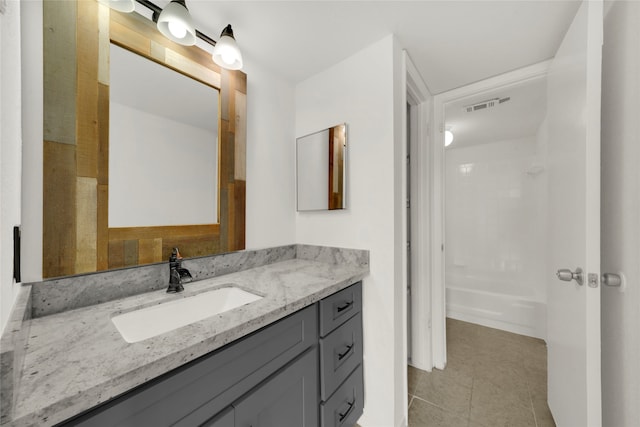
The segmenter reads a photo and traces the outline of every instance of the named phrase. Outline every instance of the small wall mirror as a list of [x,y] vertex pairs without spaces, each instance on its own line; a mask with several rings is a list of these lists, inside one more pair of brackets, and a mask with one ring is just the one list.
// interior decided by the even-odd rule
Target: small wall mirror
[[297,211],[335,210],[346,208],[346,164],[347,130],[346,124],[342,124],[296,139],[297,167]]

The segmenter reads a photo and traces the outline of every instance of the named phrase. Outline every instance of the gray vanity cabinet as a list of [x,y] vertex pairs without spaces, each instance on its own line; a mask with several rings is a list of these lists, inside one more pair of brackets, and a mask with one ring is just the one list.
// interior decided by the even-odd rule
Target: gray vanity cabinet
[[363,410],[361,283],[358,283],[213,352],[161,376],[101,405],[60,424],[61,426],[110,427],[172,426],[179,427],[353,427]]
[[231,406],[226,410],[216,416],[212,419],[204,423],[201,427],[235,427],[235,415],[234,408]]
[[318,405],[317,394],[318,381],[317,368],[317,353],[316,349],[310,349],[303,355],[284,370],[280,372],[259,386],[238,402],[233,404],[236,414],[235,427],[283,427],[287,426],[304,427],[318,427],[317,409]]

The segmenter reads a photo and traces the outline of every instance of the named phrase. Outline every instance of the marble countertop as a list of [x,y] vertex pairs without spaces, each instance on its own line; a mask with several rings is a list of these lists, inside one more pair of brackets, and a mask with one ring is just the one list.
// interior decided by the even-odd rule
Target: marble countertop
[[[11,416],[3,425],[53,425],[114,397],[265,326],[340,290],[361,279],[368,273],[368,266],[335,264],[295,258],[186,284],[184,293],[167,295],[164,289],[24,321],[28,334],[20,376],[19,385],[15,391],[14,406]],[[261,300],[137,343],[126,343],[110,319],[115,315],[135,309],[225,286],[230,284],[263,296]]]

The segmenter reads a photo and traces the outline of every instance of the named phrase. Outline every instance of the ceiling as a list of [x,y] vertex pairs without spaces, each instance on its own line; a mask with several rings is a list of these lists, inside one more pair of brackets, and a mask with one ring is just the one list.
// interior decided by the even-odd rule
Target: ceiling
[[[454,135],[454,141],[447,149],[452,149],[494,142],[519,139],[521,138],[535,136],[546,114],[546,78],[542,77],[520,84],[496,90],[449,103],[445,107],[445,127],[451,130]],[[503,99],[507,97],[511,98],[508,101],[490,108],[469,112],[464,111],[464,107],[495,98]]]
[[[247,62],[261,65],[279,74],[292,83],[298,83],[352,55],[356,52],[392,33],[396,35],[402,46],[406,48],[432,93],[436,94],[499,74],[548,59],[553,56],[579,5],[579,1],[525,1],[521,0],[503,1],[268,1],[226,1],[186,0],[199,30],[216,39],[226,24],[231,23],[238,43]],[[156,0],[162,8],[168,0]]]

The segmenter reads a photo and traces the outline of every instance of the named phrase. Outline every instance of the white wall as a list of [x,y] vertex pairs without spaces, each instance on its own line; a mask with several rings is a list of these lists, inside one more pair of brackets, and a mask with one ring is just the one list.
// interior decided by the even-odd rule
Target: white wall
[[[394,392],[394,425],[403,427],[408,424],[407,371],[408,364],[407,343],[407,261],[406,252],[407,232],[406,215],[407,175],[406,162],[407,155],[406,138],[406,107],[407,79],[406,72],[403,62],[403,48],[394,36],[389,36],[391,43],[393,75],[392,80],[392,99],[393,111],[390,119],[393,124],[393,218],[394,230],[393,243],[394,257],[392,266],[394,271],[393,290],[394,317],[393,318],[394,334],[390,342],[393,342]],[[370,336],[375,334],[374,330],[368,329]],[[378,425],[377,419],[373,423],[362,425]]]
[[[363,282],[363,293],[365,412],[359,423],[364,427],[375,426],[386,427],[402,425],[406,412],[406,375],[400,374],[406,370],[406,355],[403,351],[403,321],[402,302],[404,294],[401,265],[401,226],[396,225],[404,206],[395,199],[402,198],[400,169],[403,147],[399,122],[402,109],[398,84],[401,52],[393,36],[388,36],[328,69],[296,85],[296,136],[302,136],[346,121],[348,128],[347,155],[347,210],[325,212],[301,212],[296,214],[296,242],[301,243],[366,249],[370,250],[370,274]],[[293,152],[295,148],[292,140],[289,148]]]
[[546,302],[545,271],[545,234],[539,231],[546,229],[546,183],[544,170],[537,172],[531,165],[538,165],[537,137],[531,136],[518,139],[466,147],[454,148],[455,143],[446,150],[446,229],[447,247],[445,268],[448,275],[458,276],[462,275],[504,284],[515,288],[523,286],[528,295],[534,295],[537,301]]
[[294,86],[269,70],[251,61],[251,58],[245,58],[244,70],[247,74],[247,164],[246,249],[292,244],[295,240],[295,181]]
[[22,264],[23,282],[27,283],[42,280],[42,235],[43,207],[42,203],[43,179],[43,41],[42,1],[22,1],[21,6],[22,82],[22,136],[23,140],[22,163]]
[[638,167],[640,160],[640,47],[640,1],[615,1],[606,3],[604,33],[602,87],[602,159],[601,260],[603,272],[624,272],[629,283],[623,293],[614,288],[603,287],[601,304],[603,425],[609,427],[640,426],[640,263],[640,171]]
[[13,227],[20,224],[21,170],[21,82],[20,59],[20,1],[7,1],[5,13],[0,15],[0,202],[0,332],[4,329],[18,290],[18,286],[13,279]]

